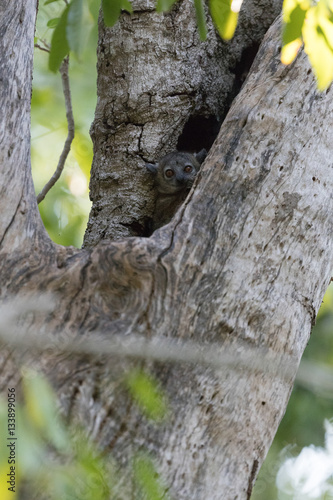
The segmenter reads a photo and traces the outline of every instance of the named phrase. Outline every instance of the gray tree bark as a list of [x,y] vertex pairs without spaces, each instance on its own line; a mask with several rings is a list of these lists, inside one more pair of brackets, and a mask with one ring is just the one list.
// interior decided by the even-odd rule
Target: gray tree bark
[[[95,362],[86,356],[63,356],[47,353],[37,359],[58,391],[63,411],[69,418],[78,418],[103,449],[124,468],[134,452],[143,447],[152,453],[172,497],[178,500],[248,499],[258,470],[270,445],[286,406],[296,370],[331,274],[332,264],[332,194],[333,182],[331,153],[332,89],[319,95],[305,56],[302,52],[290,67],[283,67],[279,61],[280,27],[275,23],[266,37],[244,86],[229,110],[216,140],[188,198],[171,223],[148,238],[133,237],[111,242],[103,241],[87,251],[60,247],[50,241],[40,221],[31,179],[29,153],[29,120],[34,26],[36,0],[7,0],[1,3],[0,31],[1,107],[1,220],[0,251],[1,301],[4,305],[13,297],[32,297],[36,294],[53,293],[53,311],[23,316],[20,327],[43,338],[48,332],[60,345],[62,339],[95,338],[98,332],[107,340],[117,334],[125,339],[138,335],[158,344],[159,340],[195,341],[202,346],[212,346],[221,357],[222,370],[203,365],[145,362],[145,368],[155,375],[168,395],[171,409],[169,418],[161,427],[149,423],[139,412],[115,377],[130,366],[124,360],[104,357]],[[223,366],[224,352],[231,351],[242,360],[248,351],[262,357],[262,369],[239,364]],[[2,349],[1,356],[1,389],[18,380],[17,368]],[[162,150],[161,129],[157,126],[156,132],[147,132],[146,152]],[[285,356],[291,368],[288,372],[267,367],[268,360]],[[118,104],[114,101],[112,120],[119,119],[119,130],[129,117],[118,115]],[[180,120],[168,136],[175,138],[183,125]],[[128,135],[128,152],[136,140],[134,133]],[[95,153],[102,161],[101,144],[96,140]],[[94,126],[102,121],[99,106]],[[129,55],[131,43],[123,52]]]
[[222,41],[210,21],[207,41],[203,43],[199,40],[193,3],[186,0],[178,1],[169,14],[160,15],[155,12],[155,0],[134,0],[134,15],[125,14],[113,29],[105,28],[101,18],[98,51],[98,102],[94,121],[91,131],[95,152],[91,175],[90,194],[93,204],[85,240],[85,246],[92,246],[102,239],[117,239],[129,236],[144,236],[148,218],[152,216],[155,200],[151,177],[146,173],[145,162],[154,161],[177,148],[185,151],[196,152],[203,148],[210,149],[233,98],[238,92],[266,31],[281,10],[282,1],[267,2],[252,0],[245,0],[235,37],[229,42]]

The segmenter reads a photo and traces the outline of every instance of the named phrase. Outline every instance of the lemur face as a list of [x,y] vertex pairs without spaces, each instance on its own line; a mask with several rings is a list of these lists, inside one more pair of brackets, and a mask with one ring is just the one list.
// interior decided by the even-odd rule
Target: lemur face
[[158,192],[165,194],[174,194],[184,190],[189,189],[192,185],[196,175],[200,168],[200,166],[207,154],[205,150],[201,150],[199,154],[193,155],[189,153],[181,152],[174,152],[166,155],[156,164],[146,163],[146,169],[155,175],[155,182]]

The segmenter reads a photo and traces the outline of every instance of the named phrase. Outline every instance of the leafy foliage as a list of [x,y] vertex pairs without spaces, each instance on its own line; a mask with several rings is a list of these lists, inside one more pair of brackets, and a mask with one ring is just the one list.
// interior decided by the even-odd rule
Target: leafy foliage
[[68,5],[63,12],[60,18],[55,27],[54,33],[52,37],[49,61],[49,67],[52,72],[57,72],[64,58],[68,55],[69,51],[69,45],[67,39],[67,21],[69,9]]
[[[310,0],[284,0],[283,9],[283,45],[281,55],[281,61],[285,64],[290,64],[295,58],[303,44],[316,77],[319,90],[325,90],[331,83],[333,79],[333,0],[320,0],[315,4]],[[209,5],[210,13],[215,26],[221,37],[226,40],[230,40],[233,36],[237,25],[239,13],[243,0],[210,0]],[[204,41],[207,35],[206,16],[202,0],[194,0],[200,37]],[[170,10],[175,2],[174,0],[157,0],[157,12]]]
[[155,380],[144,372],[136,369],[127,374],[125,383],[130,393],[142,411],[152,420],[160,420],[164,418],[167,412],[167,407],[165,399]]
[[317,79],[317,83],[319,90],[325,90],[331,83],[333,79],[333,4],[332,0],[319,0],[315,5],[309,0],[284,0],[283,9],[283,19],[284,23],[283,34],[283,46],[281,55],[281,59],[284,64],[289,64],[294,60],[303,43],[311,65]]
[[[47,26],[55,29],[51,41],[49,61],[49,67],[51,71],[56,72],[59,70],[62,61],[69,53],[71,51],[79,58],[82,52],[84,44],[83,41],[83,34],[86,29],[84,21],[84,11],[87,0],[72,0],[63,10],[59,19],[56,18],[49,21],[53,21]],[[48,1],[43,5],[46,5],[53,2]],[[91,2],[87,5],[92,9]]]
[[73,52],[79,56],[82,48],[83,43],[82,38],[83,6],[83,0],[72,0],[68,13],[67,19],[66,34],[69,46]]
[[[226,40],[231,39],[234,34],[237,24],[239,11],[243,0],[210,0],[209,5],[209,9],[214,23],[221,37]],[[206,40],[207,36],[207,28],[205,6],[204,0],[194,0],[195,9],[199,33],[201,40]],[[157,12],[165,12],[170,10],[176,1],[177,0],[157,0],[157,4],[156,8]]]
[[[78,58],[82,52],[83,42],[83,34],[85,30],[84,21],[84,10],[86,4],[96,23],[97,22],[99,5],[101,4],[105,25],[111,28],[116,23],[122,11],[133,12],[132,5],[129,0],[71,0],[69,4],[64,9],[60,18],[52,18],[48,23],[48,27],[55,28],[51,43],[49,62],[49,67],[51,71],[56,72],[59,70],[62,60],[68,55],[71,50]],[[52,3],[58,0],[48,0],[44,5]]]
[[[126,497],[126,493],[121,491],[121,486],[117,486],[117,495],[112,491],[115,487],[123,482],[119,470],[112,458],[103,456],[94,444],[90,442],[82,429],[72,424],[68,426],[59,415],[55,393],[45,378],[32,369],[24,367],[22,373],[24,402],[15,402],[15,417],[19,434],[19,452],[15,458],[16,480],[16,492],[8,494],[7,485],[4,480],[0,486],[1,498],[5,500],[18,498],[22,483],[33,499],[39,492],[43,499],[45,495],[51,500],[62,498],[79,498],[83,500],[108,500],[112,498]],[[132,469],[122,472],[132,477],[136,488],[148,500],[166,500],[165,489],[157,472],[153,461],[147,453],[142,451],[133,457]],[[152,402],[151,397],[145,398],[144,393],[154,388],[154,401],[157,402],[163,399],[161,391],[156,392],[156,383],[142,372],[137,372],[140,380],[136,387],[133,380],[131,384],[133,397],[141,402],[142,410],[150,414],[154,413],[149,406]],[[7,429],[7,401],[0,398],[0,425],[2,429]],[[0,471],[8,471],[8,449],[4,445],[0,450]],[[161,406],[158,411],[160,416]]]
[[129,0],[102,0],[102,8],[104,20],[106,26],[110,27],[114,26],[118,19],[122,10],[124,10],[130,13],[133,11],[132,6]]
[[56,17],[58,18],[53,18],[48,21],[47,23],[47,27],[52,28],[52,29],[56,28],[59,22],[60,18]]
[[[87,500],[99,499],[106,500],[110,498],[112,471],[110,466],[95,448],[89,443],[81,430],[67,427],[58,414],[56,398],[52,388],[44,378],[31,369],[23,369],[23,384],[24,404],[15,402],[15,411],[17,427],[19,434],[19,452],[15,459],[15,468],[19,473],[16,477],[16,496],[12,494],[11,498],[19,498],[20,486],[24,481],[24,489],[31,493],[34,499],[36,492],[46,494],[48,498],[56,500],[60,498],[79,498]],[[0,424],[2,429],[7,428],[6,401],[0,399]],[[0,447],[0,469],[8,468],[6,447]]]
[[[284,0],[283,11],[283,45],[281,59],[284,64],[290,64],[295,58],[303,42],[318,82],[319,90],[325,90],[333,79],[333,0],[319,0],[314,6],[310,0]],[[94,13],[94,19],[99,4],[98,0],[71,0],[62,13],[60,19],[54,18],[49,21],[49,27],[55,28],[51,43],[49,66],[52,71],[56,72],[59,68],[62,60],[71,50],[78,58],[82,49],[83,15],[84,2],[88,4],[89,10]],[[233,37],[238,21],[238,16],[243,0],[210,0],[209,9],[214,23],[222,39],[228,40]],[[101,4],[105,25],[110,27],[114,26],[123,10],[132,13],[133,9],[130,0],[101,0]],[[203,0],[194,0],[199,33],[201,40],[205,40],[207,36],[207,28],[205,6]],[[156,8],[157,12],[165,12],[170,10],[177,0],[157,0]],[[55,2],[57,0],[48,0],[45,5]]]
[[[93,119],[96,102],[96,57],[97,31],[96,20],[84,0],[82,26],[84,43],[82,43],[80,60],[72,56],[70,63],[70,72],[72,101],[75,120],[75,136],[64,172],[43,202],[38,205],[45,226],[52,240],[60,244],[81,247],[91,205],[88,195],[89,178],[92,160],[92,144],[89,135],[89,127]],[[32,168],[36,193],[40,192],[55,170],[67,133],[66,113],[60,77],[48,69],[48,54],[36,48],[34,58],[34,71],[31,115],[32,127],[32,140],[31,144]],[[63,0],[45,6],[40,2],[36,28],[35,43],[45,48],[49,48],[54,31],[47,25],[50,17],[59,20],[63,11]]]
[[148,500],[167,500],[170,498],[167,494],[166,489],[162,484],[153,462],[147,454],[140,453],[136,456],[133,462],[134,480],[137,485],[139,490],[145,495],[144,497]]
[[241,3],[241,1],[238,5],[235,1],[229,0],[210,0],[210,10],[212,17],[214,23],[221,37],[226,40],[230,40],[233,36],[237,25],[238,19],[238,15]]

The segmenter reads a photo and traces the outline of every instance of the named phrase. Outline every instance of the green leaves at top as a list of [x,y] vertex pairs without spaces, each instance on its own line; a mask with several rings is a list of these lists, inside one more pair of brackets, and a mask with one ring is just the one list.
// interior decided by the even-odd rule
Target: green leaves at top
[[310,8],[310,0],[284,0],[283,7],[283,28],[282,37],[283,45],[281,53],[281,60],[283,64],[290,64],[295,58],[302,44],[302,30],[306,15],[307,10]]
[[310,2],[307,0],[284,0],[283,7],[283,21],[284,23],[282,39],[284,44],[289,43],[302,35],[302,29],[307,11],[310,7]]
[[130,13],[133,11],[132,6],[129,0],[102,0],[102,7],[104,22],[106,26],[110,27],[114,26],[118,19],[122,10],[124,10]]
[[55,29],[51,41],[51,45],[49,59],[49,69],[54,72],[57,72],[64,58],[68,55],[69,51],[69,45],[67,39],[66,29],[67,25],[67,19],[70,6],[67,6],[63,12]]
[[237,25],[238,19],[238,15],[242,4],[242,0],[210,0],[209,7],[210,5],[210,12],[214,23],[221,37],[225,40],[230,40],[233,36]]
[[309,59],[317,80],[317,85],[319,90],[325,90],[331,83],[333,79],[333,15],[332,11],[333,5],[330,6],[328,1],[320,0],[317,5],[313,6],[308,10],[302,32],[303,33],[304,47]]
[[100,7],[100,2],[99,2],[95,0],[88,0],[88,7],[89,11],[93,18],[97,25],[98,22],[98,19]]
[[[210,0],[209,5],[210,13],[214,23],[220,35],[223,39],[228,40],[233,37],[238,21],[238,16],[243,0]],[[206,40],[207,36],[207,30],[206,17],[203,0],[194,0],[198,29],[201,40]],[[157,0],[156,11],[161,12],[169,11],[176,1],[177,0]]]
[[72,51],[79,57],[81,50],[83,44],[82,39],[82,32],[83,10],[83,0],[72,0],[69,9],[67,20],[66,34],[69,46]]
[[63,60],[71,50],[79,57],[82,45],[82,31],[83,9],[83,0],[72,0],[70,4],[65,8],[56,26],[51,40],[51,44],[49,60],[49,67],[52,72],[57,72]]
[[295,58],[304,41],[304,47],[317,80],[317,85],[319,90],[325,90],[331,83],[333,79],[333,0],[319,0],[317,4],[312,4],[311,0],[284,0],[283,9],[283,19],[284,23],[283,34],[283,41],[284,45],[281,54],[281,61],[285,64],[290,64]]
[[[66,6],[59,20],[52,25],[55,29],[52,37],[49,61],[49,67],[52,72],[57,72],[63,60],[68,54],[70,50],[79,57],[82,48],[83,16],[83,4],[84,0],[71,0],[70,4]],[[117,21],[122,10],[132,13],[132,6],[129,0],[102,0],[102,6],[104,21],[107,26],[113,26]],[[51,4],[51,0],[47,1]]]

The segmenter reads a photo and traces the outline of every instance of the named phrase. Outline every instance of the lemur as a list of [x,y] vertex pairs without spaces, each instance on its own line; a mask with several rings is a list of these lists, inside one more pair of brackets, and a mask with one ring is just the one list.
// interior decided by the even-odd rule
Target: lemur
[[207,155],[206,149],[202,149],[199,153],[193,154],[185,152],[173,152],[166,155],[159,160],[156,164],[146,163],[146,168],[155,177],[155,187],[157,191],[157,198],[152,223],[152,232],[169,222],[185,199],[194,181],[195,177]]

